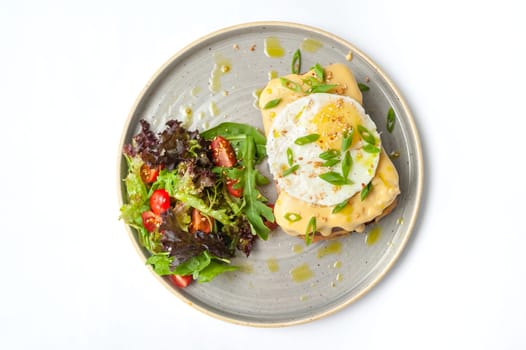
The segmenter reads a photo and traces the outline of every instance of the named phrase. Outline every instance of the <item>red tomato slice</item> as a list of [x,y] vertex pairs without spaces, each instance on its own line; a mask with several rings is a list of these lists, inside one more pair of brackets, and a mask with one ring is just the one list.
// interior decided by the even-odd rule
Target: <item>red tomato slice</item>
[[224,138],[220,136],[216,136],[211,142],[210,146],[212,150],[213,161],[216,166],[227,167],[233,167],[237,162],[235,154],[233,149],[229,141]]
[[146,183],[153,183],[156,179],[159,173],[161,167],[151,168],[146,164],[143,164],[140,169],[140,171],[141,179]]
[[150,205],[151,209],[154,213],[159,215],[169,209],[170,205],[170,197],[167,191],[163,189],[159,189],[155,191],[154,191],[151,197],[150,198]]
[[197,231],[201,231],[205,233],[210,233],[212,230],[214,222],[214,219],[207,216],[203,214],[198,210],[194,208],[192,210],[190,230],[192,233]]
[[238,183],[238,180],[228,179],[226,183],[228,192],[233,196],[239,198],[242,196],[243,192],[242,188],[234,188],[234,185]]
[[192,275],[180,276],[182,275],[169,275],[169,279],[178,287],[180,288],[184,288],[188,286],[192,281]]
[[[274,230],[279,226],[275,221],[273,222],[269,221],[265,219],[264,218],[264,223],[270,230]],[[274,204],[271,204],[267,203],[267,207],[268,205],[274,212]]]
[[144,227],[145,227],[148,232],[152,232],[157,231],[162,222],[162,220],[160,216],[156,214],[151,211],[146,211],[141,214],[141,215]]

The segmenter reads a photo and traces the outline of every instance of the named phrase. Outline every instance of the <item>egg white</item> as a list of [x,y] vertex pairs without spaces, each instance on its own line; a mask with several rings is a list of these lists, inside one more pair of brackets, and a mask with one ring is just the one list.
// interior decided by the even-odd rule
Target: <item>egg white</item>
[[[353,162],[348,177],[353,183],[349,185],[335,186],[318,177],[322,174],[331,171],[341,174],[341,161],[330,167],[320,166],[325,161],[318,157],[324,151],[317,142],[301,145],[294,144],[296,139],[317,132],[316,116],[327,104],[343,103],[352,105],[358,113],[361,125],[365,127],[377,140],[376,147],[381,148],[380,137],[376,129],[376,125],[358,102],[350,97],[324,93],[318,93],[303,97],[289,104],[275,116],[267,138],[267,148],[269,168],[277,184],[279,191],[285,191],[291,196],[309,203],[326,206],[334,206],[351,197],[361,191],[363,187],[371,181],[375,174],[381,152],[369,153],[362,149],[366,142],[360,138],[351,148],[350,152]],[[293,153],[293,165],[299,165],[298,170],[283,177],[283,172],[290,167],[287,152],[289,148]],[[357,126],[353,124],[354,132],[358,133]]]

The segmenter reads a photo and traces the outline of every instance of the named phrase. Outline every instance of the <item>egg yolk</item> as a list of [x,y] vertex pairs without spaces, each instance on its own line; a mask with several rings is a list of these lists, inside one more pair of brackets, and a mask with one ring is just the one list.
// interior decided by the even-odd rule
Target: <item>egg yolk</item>
[[[342,102],[344,100],[339,100],[335,103],[331,103],[327,104],[314,116],[313,120],[314,132],[320,135],[320,137],[317,142],[319,147],[324,150],[334,149],[341,150],[342,139],[345,132],[347,132],[361,123],[361,118],[355,106],[351,104]],[[353,135],[352,144],[358,141],[359,136],[356,131]]]

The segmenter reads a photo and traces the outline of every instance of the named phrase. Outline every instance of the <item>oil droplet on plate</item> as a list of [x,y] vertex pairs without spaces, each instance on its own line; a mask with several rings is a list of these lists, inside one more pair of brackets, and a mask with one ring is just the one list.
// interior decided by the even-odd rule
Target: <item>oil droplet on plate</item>
[[397,224],[402,225],[404,223],[404,219],[403,217],[399,217],[397,220]]
[[231,68],[231,62],[226,58],[218,53],[214,54],[215,63],[210,75],[209,82],[209,88],[212,93],[218,93],[221,87],[221,80],[220,82],[221,77],[230,72]]
[[292,251],[295,253],[299,253],[303,252],[304,248],[303,245],[299,244],[296,244],[292,246]]
[[314,275],[312,271],[306,263],[303,264],[291,270],[290,273],[291,276],[293,281],[298,283],[307,281],[308,280],[314,276]]
[[342,262],[340,261],[335,261],[333,265],[331,266],[334,268],[341,268],[342,264]]
[[270,272],[275,272],[279,271],[279,266],[278,261],[274,258],[269,258],[267,261],[267,266]]
[[258,110],[259,110],[259,99],[262,92],[262,89],[257,89],[252,92],[252,95],[254,98],[253,106]]
[[305,38],[302,43],[301,46],[302,50],[313,53],[317,51],[322,47],[322,43],[320,41],[310,38]]
[[380,226],[376,226],[368,232],[366,238],[365,237],[366,244],[370,246],[376,243],[380,237],[381,235],[381,228]]
[[306,295],[301,295],[299,298],[300,301],[305,301],[309,299],[310,298]]
[[284,56],[285,52],[284,48],[282,47],[279,39],[275,37],[269,37],[265,39],[264,46],[264,50],[265,54],[269,57],[275,58]]
[[337,254],[341,252],[341,248],[342,246],[340,242],[338,241],[331,241],[330,243],[323,247],[317,250],[317,258],[321,258],[327,255],[333,254]]
[[240,264],[239,267],[239,271],[246,273],[253,273],[253,266],[249,264]]
[[213,101],[211,101],[209,107],[209,112],[211,116],[217,116],[219,114],[219,110],[215,102]]
[[193,97],[197,97],[197,95],[201,92],[201,88],[199,86],[195,86],[191,91],[191,96]]
[[268,76],[268,80],[270,80],[274,79],[278,77],[278,72],[274,70],[270,70],[272,71],[269,71]]
[[341,273],[338,273],[336,276],[336,281],[341,282],[343,279],[343,277]]

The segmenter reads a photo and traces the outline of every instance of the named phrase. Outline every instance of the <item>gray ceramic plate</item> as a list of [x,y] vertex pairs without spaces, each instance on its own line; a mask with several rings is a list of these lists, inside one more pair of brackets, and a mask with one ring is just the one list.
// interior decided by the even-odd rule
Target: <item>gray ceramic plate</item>
[[[419,138],[411,113],[395,86],[372,60],[348,42],[318,29],[296,24],[277,22],[243,24],[219,31],[198,40],[175,55],[155,74],[136,101],[124,129],[121,144],[128,143],[138,130],[138,121],[142,118],[149,120],[156,129],[161,129],[165,121],[172,118],[183,120],[190,128],[205,129],[227,120],[245,122],[261,128],[260,112],[254,107],[255,91],[265,86],[271,72],[282,76],[290,72],[292,55],[296,49],[302,48],[303,71],[317,63],[324,65],[336,62],[346,62],[360,82],[366,83],[371,89],[363,94],[365,107],[383,134],[383,144],[387,152],[399,152],[400,156],[394,161],[400,175],[401,192],[398,208],[377,225],[369,226],[364,233],[351,235],[341,239],[305,246],[302,240],[288,236],[278,230],[273,233],[268,241],[259,241],[250,258],[238,257],[234,261],[242,270],[221,275],[208,284],[193,283],[185,289],[176,289],[167,280],[158,277],[161,282],[183,301],[208,314],[231,322],[254,326],[285,326],[311,321],[335,312],[350,304],[371,289],[389,270],[406,245],[416,220],[422,190],[423,164]],[[265,52],[265,41],[269,38],[277,38],[285,54],[281,57],[268,57]],[[385,130],[387,111],[391,105],[396,113],[396,124],[392,134]],[[122,201],[125,197],[122,180],[127,171],[125,161],[119,158],[119,194]],[[148,254],[138,245],[135,231],[127,228],[143,260]],[[264,192],[272,200],[276,193],[270,185]],[[220,66],[227,66],[231,69],[225,73],[221,71]]]

